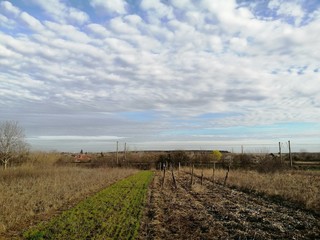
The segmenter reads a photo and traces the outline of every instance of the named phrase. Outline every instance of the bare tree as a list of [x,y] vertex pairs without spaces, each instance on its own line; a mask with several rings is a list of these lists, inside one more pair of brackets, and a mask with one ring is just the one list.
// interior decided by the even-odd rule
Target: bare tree
[[0,122],[0,157],[1,161],[4,166],[5,170],[6,169],[10,161],[11,161],[18,158],[21,154],[27,151],[28,147],[26,142],[25,141],[24,129],[18,125],[18,122],[14,121],[6,121],[4,122]]

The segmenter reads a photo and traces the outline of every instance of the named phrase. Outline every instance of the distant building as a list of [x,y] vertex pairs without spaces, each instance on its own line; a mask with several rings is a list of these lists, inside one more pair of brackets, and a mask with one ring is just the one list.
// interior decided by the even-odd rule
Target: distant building
[[91,161],[91,157],[87,154],[79,153],[81,154],[79,154],[75,156],[74,157],[74,161],[78,163],[84,163],[89,162]]

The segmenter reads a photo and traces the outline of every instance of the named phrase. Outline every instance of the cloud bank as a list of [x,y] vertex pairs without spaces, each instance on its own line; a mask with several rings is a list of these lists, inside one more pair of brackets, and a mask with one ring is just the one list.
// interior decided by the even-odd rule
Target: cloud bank
[[[62,136],[78,149],[79,145],[72,136],[85,136],[92,140],[97,136],[112,136],[105,138],[106,144],[121,138],[140,148],[198,148],[211,145],[202,141],[239,145],[248,141],[275,142],[291,139],[301,143],[319,143],[320,129],[318,122],[320,117],[319,47],[320,5],[318,1],[285,1],[275,0],[263,2],[242,1],[201,1],[179,0],[104,1],[96,0],[75,2],[54,0],[46,1],[33,0],[28,2],[18,1],[0,1],[0,120],[17,119],[25,128],[32,145],[39,148],[68,150],[53,137]],[[112,147],[91,146],[89,150],[108,150]],[[44,136],[53,136],[49,139]]]

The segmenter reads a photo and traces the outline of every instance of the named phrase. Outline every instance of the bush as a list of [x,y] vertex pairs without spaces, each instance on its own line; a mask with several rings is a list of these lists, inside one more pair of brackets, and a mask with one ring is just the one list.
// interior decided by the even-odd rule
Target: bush
[[190,161],[190,158],[185,152],[181,151],[178,151],[170,153],[166,154],[163,154],[159,155],[158,160],[156,163],[157,168],[158,167],[160,163],[164,163],[173,164],[177,166],[179,163],[183,165],[184,165]]
[[232,164],[233,168],[239,169],[243,169],[247,170],[249,169],[253,169],[255,164],[254,163],[252,155],[244,154],[237,154],[239,155],[235,155],[233,158]]
[[261,173],[272,173],[287,170],[288,168],[288,167],[284,162],[280,162],[280,160],[276,158],[272,158],[266,157],[265,158],[261,160],[259,164],[257,166],[256,170]]

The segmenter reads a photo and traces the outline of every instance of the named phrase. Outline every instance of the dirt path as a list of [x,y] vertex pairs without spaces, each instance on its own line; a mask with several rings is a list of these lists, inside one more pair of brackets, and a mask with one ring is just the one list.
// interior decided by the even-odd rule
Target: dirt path
[[177,189],[174,188],[171,175],[167,174],[163,189],[161,186],[162,176],[158,173],[155,178],[150,191],[149,198],[148,209],[145,217],[140,239],[320,239],[320,221],[319,217],[307,212],[280,205],[262,198],[218,185],[214,185],[209,181],[205,179],[202,186],[198,178],[195,183],[190,189],[190,175],[184,174],[177,178]]

